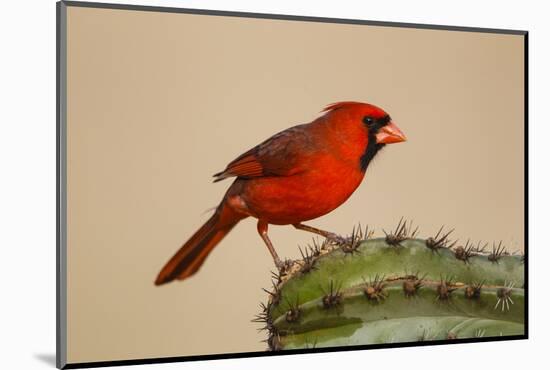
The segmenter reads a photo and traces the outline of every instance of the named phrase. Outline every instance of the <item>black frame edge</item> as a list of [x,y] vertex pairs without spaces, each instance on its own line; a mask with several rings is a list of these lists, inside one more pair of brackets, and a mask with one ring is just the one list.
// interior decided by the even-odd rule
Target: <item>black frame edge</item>
[[524,279],[525,303],[525,337],[529,339],[529,32],[525,32],[523,39],[523,74],[524,72],[523,83],[524,88],[523,97],[524,130],[523,157],[524,175],[523,179],[524,183],[524,220],[524,240],[523,244],[524,252],[525,275]]
[[67,6],[119,10],[125,10],[174,13],[180,13],[200,15],[218,16],[263,19],[297,21],[359,25],[365,25],[387,27],[414,28],[419,29],[471,32],[491,33],[515,35],[523,35],[528,32],[525,30],[498,29],[475,27],[467,27],[447,25],[434,25],[418,23],[395,22],[339,18],[334,18],[311,16],[305,16],[282,14],[259,13],[206,9],[184,8],[157,6],[148,6],[140,5],[74,1],[63,1]]

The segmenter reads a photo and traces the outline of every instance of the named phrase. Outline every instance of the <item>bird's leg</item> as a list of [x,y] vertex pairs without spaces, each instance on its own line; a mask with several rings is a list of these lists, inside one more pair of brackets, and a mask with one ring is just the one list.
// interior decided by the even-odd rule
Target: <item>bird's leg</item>
[[299,223],[295,224],[292,225],[297,229],[306,231],[314,233],[322,236],[337,244],[345,244],[347,241],[347,239],[335,233],[330,232],[323,230],[310,226]]
[[284,265],[282,261],[280,259],[274,248],[272,243],[268,236],[267,231],[268,233],[268,223],[262,220],[259,220],[257,224],[257,229],[259,234],[265,243],[274,260],[274,262],[276,266],[279,270],[283,269]]

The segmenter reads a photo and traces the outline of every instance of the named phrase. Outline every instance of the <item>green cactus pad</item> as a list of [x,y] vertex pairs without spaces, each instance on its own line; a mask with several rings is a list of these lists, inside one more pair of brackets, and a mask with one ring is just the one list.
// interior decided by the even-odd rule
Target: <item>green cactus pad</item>
[[271,349],[286,349],[408,342],[434,340],[516,335],[524,335],[524,267],[522,257],[508,254],[498,247],[488,254],[469,245],[446,248],[448,234],[438,243],[433,237],[427,240],[386,237],[356,242],[354,247],[326,243],[303,259],[289,264],[286,272],[281,274],[260,317],[270,332],[269,343]]

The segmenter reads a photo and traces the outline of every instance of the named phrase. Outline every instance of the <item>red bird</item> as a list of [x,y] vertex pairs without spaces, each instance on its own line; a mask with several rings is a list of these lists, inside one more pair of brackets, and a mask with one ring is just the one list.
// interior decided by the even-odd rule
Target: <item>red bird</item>
[[250,216],[258,219],[257,230],[267,246],[278,269],[283,266],[268,236],[268,224],[291,225],[298,229],[309,231],[330,239],[339,239],[338,235],[302,224],[302,222],[320,217],[332,211],[346,201],[360,184],[370,161],[386,144],[402,142],[407,139],[385,111],[371,104],[355,102],[341,102],[330,105],[323,110],[324,114],[310,123],[292,127],[280,132],[233,160],[225,170],[214,175],[216,182],[231,177],[236,177],[213,215],[180,249],[167,263],[160,272],[155,282],[157,286],[177,279],[182,280],[196,273],[214,247],[225,237],[238,222]]

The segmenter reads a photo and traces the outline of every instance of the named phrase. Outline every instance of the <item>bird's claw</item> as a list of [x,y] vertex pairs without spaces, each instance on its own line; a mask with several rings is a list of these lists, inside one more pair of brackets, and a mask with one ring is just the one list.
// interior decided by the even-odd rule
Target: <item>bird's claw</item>
[[343,237],[337,234],[333,233],[329,233],[326,238],[331,242],[336,245],[340,245],[338,246],[345,245],[351,243],[351,237]]
[[276,268],[277,268],[280,275],[284,275],[292,265],[292,261],[287,259],[288,260],[283,261],[279,259],[276,259],[275,262]]

